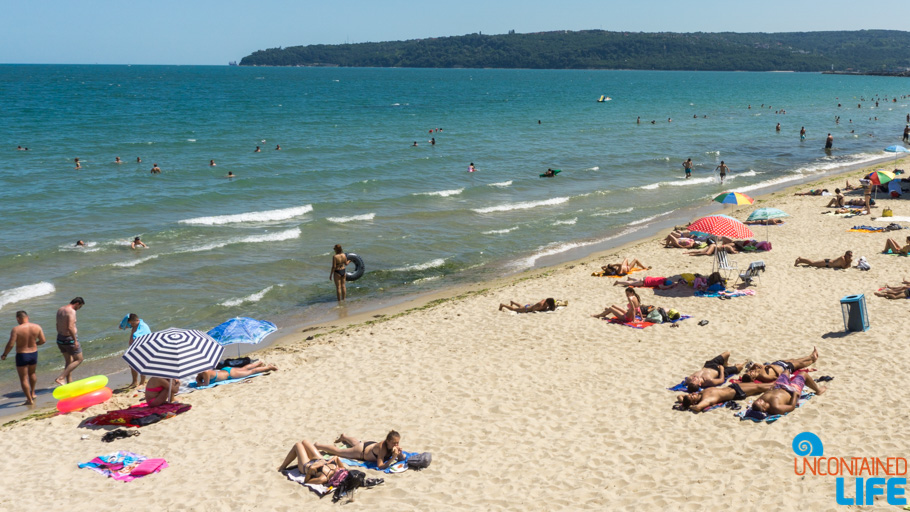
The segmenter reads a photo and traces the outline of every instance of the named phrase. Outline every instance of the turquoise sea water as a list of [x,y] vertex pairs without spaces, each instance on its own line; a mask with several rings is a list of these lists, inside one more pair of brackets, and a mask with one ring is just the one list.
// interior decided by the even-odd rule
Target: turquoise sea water
[[[78,294],[87,300],[78,325],[87,360],[116,356],[125,349],[127,335],[116,327],[125,313],[136,312],[154,329],[176,326],[206,329],[239,314],[286,323],[304,321],[334,306],[334,290],[329,278],[330,249],[337,242],[366,259],[367,276],[348,287],[351,300],[373,302],[532,267],[544,257],[637,231],[688,206],[707,203],[723,190],[752,191],[882,156],[881,148],[899,142],[909,106],[907,79],[783,73],[187,67],[117,66],[0,66],[0,220],[0,330],[13,327],[15,310],[24,309],[53,337],[53,311]],[[58,368],[63,360],[52,343],[40,350],[39,373]],[[0,365],[1,389],[15,389],[12,360]],[[733,171],[722,186],[712,172],[722,159]],[[692,180],[684,180],[681,162],[690,156],[696,164]],[[131,251],[129,241],[139,234],[150,248]],[[836,138],[834,152],[821,150],[828,131]],[[537,178],[549,167],[564,171],[555,179]],[[809,138],[800,142],[799,127],[806,126]],[[148,172],[155,162],[163,169],[159,176]],[[73,248],[76,239],[87,241],[88,248]],[[602,93],[613,101],[595,103]],[[479,172],[465,172],[472,161]]]

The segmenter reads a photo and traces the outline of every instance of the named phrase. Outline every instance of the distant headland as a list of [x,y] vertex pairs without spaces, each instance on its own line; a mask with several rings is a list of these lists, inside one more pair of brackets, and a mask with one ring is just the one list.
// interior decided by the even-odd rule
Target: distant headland
[[399,41],[330,45],[313,45],[259,50],[241,59],[240,66],[332,66],[357,67],[581,69],[608,69],[837,72],[853,74],[881,74],[906,76],[910,66],[910,32],[885,30],[766,33],[652,33],[588,30],[584,31],[560,31],[520,34],[513,32],[497,35],[472,34],[457,36]]

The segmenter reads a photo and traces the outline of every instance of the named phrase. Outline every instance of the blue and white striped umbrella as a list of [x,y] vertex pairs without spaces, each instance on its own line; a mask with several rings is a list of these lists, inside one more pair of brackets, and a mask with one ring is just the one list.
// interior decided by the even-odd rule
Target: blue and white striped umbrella
[[142,375],[174,379],[182,379],[215,367],[223,353],[224,348],[208,335],[198,330],[174,328],[173,327],[136,338],[122,357],[131,367]]

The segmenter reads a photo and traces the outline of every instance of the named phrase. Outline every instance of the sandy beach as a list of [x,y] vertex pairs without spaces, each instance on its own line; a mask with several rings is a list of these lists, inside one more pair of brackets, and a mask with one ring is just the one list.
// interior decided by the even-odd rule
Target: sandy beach
[[[783,225],[768,228],[773,251],[730,255],[741,269],[757,259],[767,264],[753,295],[726,300],[693,297],[689,288],[664,291],[638,290],[644,302],[693,316],[674,329],[662,324],[640,330],[590,318],[612,304],[624,305],[623,290],[611,279],[590,276],[603,265],[634,257],[653,267],[633,277],[710,273],[712,259],[662,247],[662,235],[561,265],[437,295],[435,299],[348,319],[349,325],[333,323],[284,339],[255,356],[278,366],[279,372],[179,397],[192,411],[141,429],[139,436],[102,444],[101,435],[115,427],[84,427],[87,418],[141,401],[136,392],[118,393],[108,403],[65,415],[24,419],[0,427],[1,510],[269,510],[328,509],[335,506],[275,471],[294,442],[304,439],[329,443],[341,433],[378,441],[392,428],[401,433],[403,450],[433,453],[433,464],[426,470],[386,476],[384,485],[356,492],[352,507],[365,510],[697,510],[727,506],[740,510],[781,510],[785,505],[813,511],[836,510],[834,476],[794,475],[793,437],[805,431],[817,433],[830,457],[907,457],[910,435],[899,431],[906,401],[891,376],[910,364],[910,353],[903,347],[908,303],[872,296],[879,287],[910,277],[908,259],[881,253],[888,237],[903,241],[908,232],[868,233],[847,231],[892,207],[895,216],[910,216],[906,200],[879,198],[871,216],[846,218],[823,214],[828,197],[794,197],[794,191],[842,186],[846,177],[854,184],[864,172],[854,171],[757,198],[753,206],[727,208],[723,213],[743,220],[757,207],[775,207],[791,214]],[[806,356],[817,345],[820,355],[814,376],[833,376],[826,392],[771,425],[738,420],[728,408],[696,414],[672,410],[676,393],[666,390],[722,351],[731,351],[731,362],[768,361]],[[168,460],[169,469],[126,484],[77,468],[77,464],[118,449]],[[839,299],[858,292],[866,295],[871,330],[845,335]],[[848,250],[869,260],[871,271],[793,267],[796,257],[836,258]],[[496,310],[501,301],[535,302],[550,296],[570,303],[552,313],[518,314]],[[895,510],[880,496],[864,510]],[[765,239],[766,227],[753,226],[757,240]],[[907,159],[885,167],[907,168]]]

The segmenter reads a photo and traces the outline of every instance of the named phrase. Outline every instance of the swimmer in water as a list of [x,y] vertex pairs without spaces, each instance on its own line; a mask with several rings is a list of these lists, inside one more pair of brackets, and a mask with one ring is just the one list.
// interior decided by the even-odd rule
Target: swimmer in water
[[211,166],[215,166],[217,165],[213,159],[212,160],[211,158],[209,166],[210,165]]
[[161,172],[161,170],[156,162],[155,164],[154,162],[153,167],[150,172],[153,174],[160,174]]
[[418,142],[416,141],[414,141],[412,145],[412,147],[416,147],[418,146]]
[[276,146],[275,150],[281,150],[280,145],[275,144],[277,145]]
[[804,127],[801,127],[800,134],[800,140],[805,140],[806,136],[806,131]]
[[148,249],[148,246],[141,241],[139,236],[136,236],[132,242],[131,245],[131,249],[136,249],[140,247]]
[[468,168],[468,172],[472,173],[476,171],[476,170],[474,166],[473,162],[471,163],[470,163]]
[[22,151],[25,149],[20,145],[18,147],[17,145],[17,150]]
[[430,143],[430,144],[434,146],[436,142],[435,143],[435,139],[434,137],[429,141]]
[[227,175],[225,177],[229,179],[234,178],[235,176],[230,170]]
[[256,149],[253,151],[257,153],[261,152],[261,150],[259,146],[256,146]]
[[75,169],[81,169],[81,164],[79,158],[75,158]]
[[77,240],[76,244],[75,242],[75,247],[83,247],[86,245],[84,241],[82,240]]
[[136,163],[141,163],[141,158],[139,157],[137,157],[136,161],[138,162]]
[[116,157],[115,158],[115,163],[119,164],[123,163],[122,162],[119,156],[118,156]]
[[781,131],[781,127],[780,123],[777,123],[776,128],[776,132],[780,132]]

